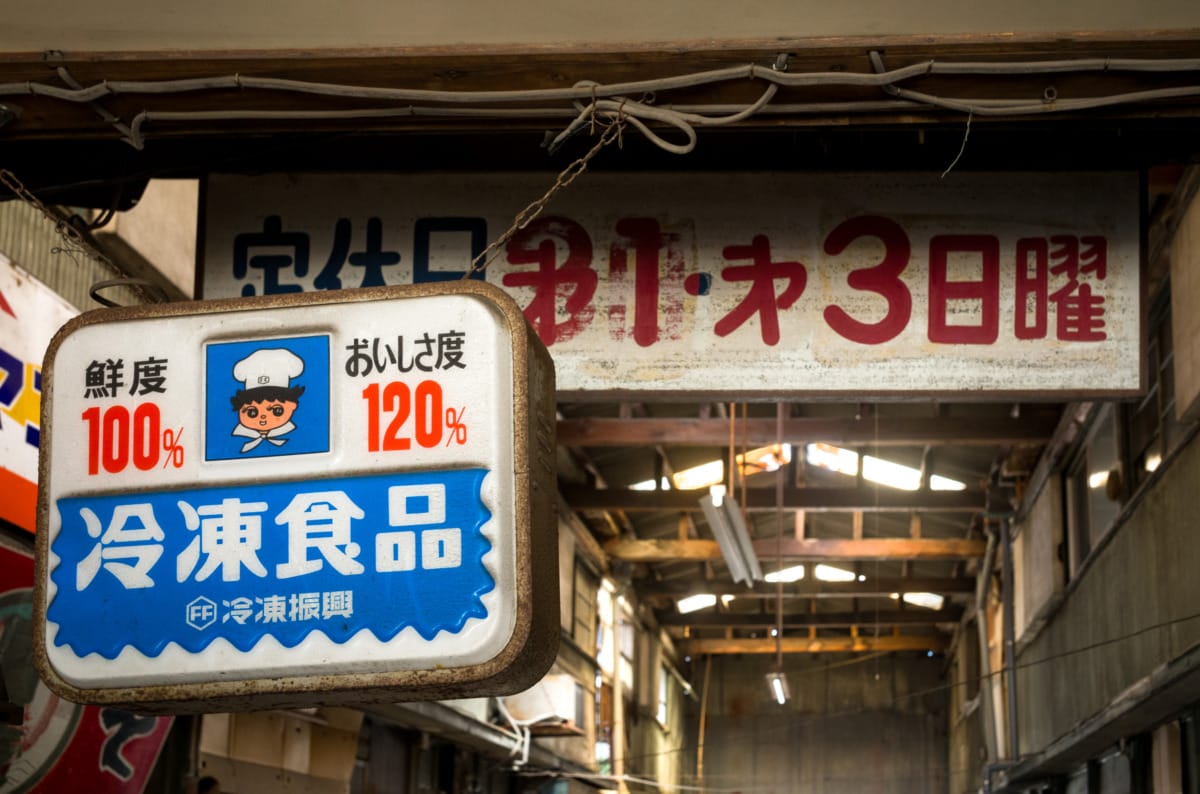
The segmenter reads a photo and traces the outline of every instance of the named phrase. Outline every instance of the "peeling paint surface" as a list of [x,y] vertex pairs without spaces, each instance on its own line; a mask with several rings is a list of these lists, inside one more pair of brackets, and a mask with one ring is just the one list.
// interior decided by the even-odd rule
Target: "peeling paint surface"
[[[1131,394],[1141,387],[1141,303],[1137,176],[1133,174],[955,174],[947,180],[920,174],[604,174],[588,174],[510,238],[480,277],[510,292],[555,359],[560,395],[746,393],[840,396],[848,394]],[[445,174],[441,175],[284,175],[264,177],[213,176],[208,184],[203,268],[206,298],[458,279],[529,201],[544,193],[550,174]]]

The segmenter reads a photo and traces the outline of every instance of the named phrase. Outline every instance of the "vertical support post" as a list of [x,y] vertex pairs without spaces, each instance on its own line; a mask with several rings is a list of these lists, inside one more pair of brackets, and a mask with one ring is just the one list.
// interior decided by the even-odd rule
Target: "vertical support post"
[[988,626],[987,603],[992,568],[994,564],[997,544],[995,534],[988,532],[985,555],[979,571],[976,590],[976,608],[975,612],[980,653],[981,684],[980,693],[984,707],[982,720],[988,763],[993,763],[999,760],[998,744],[995,718],[996,708],[988,642]]
[[1003,611],[1003,653],[1004,665],[1007,675],[1008,748],[1010,759],[1015,760],[1020,756],[1018,715],[1017,706],[1015,651],[1015,580],[1010,519],[1004,518],[1000,523],[1002,551]]
[[612,593],[613,605],[613,626],[612,659],[613,681],[612,689],[613,695],[612,758],[612,773],[617,782],[617,789],[620,794],[627,794],[628,788],[625,782],[625,714],[623,685],[621,673],[621,607],[619,601],[619,591]]

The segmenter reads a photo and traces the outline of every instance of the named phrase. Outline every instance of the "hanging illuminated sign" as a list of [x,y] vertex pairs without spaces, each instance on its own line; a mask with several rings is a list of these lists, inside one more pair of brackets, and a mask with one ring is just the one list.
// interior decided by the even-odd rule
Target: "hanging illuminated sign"
[[[588,174],[512,237],[479,277],[511,293],[554,356],[562,396],[708,394],[747,397],[870,395],[1130,395],[1141,387],[1139,182],[1136,173],[974,174],[951,175],[750,173]],[[206,298],[454,280],[548,183],[545,174],[492,174],[211,176],[207,183],[201,267]]]
[[548,356],[509,297],[486,284],[452,284],[91,312],[66,326],[52,344],[47,365],[42,497],[40,501],[37,660],[45,680],[70,699],[147,708],[232,708],[289,704],[494,694],[532,684],[555,655],[557,597],[553,454],[553,370]]

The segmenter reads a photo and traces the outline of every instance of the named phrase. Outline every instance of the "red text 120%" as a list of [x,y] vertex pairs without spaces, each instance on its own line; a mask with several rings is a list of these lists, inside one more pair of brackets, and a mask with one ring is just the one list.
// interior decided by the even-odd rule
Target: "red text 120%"
[[423,448],[466,444],[467,430],[464,407],[444,407],[442,386],[436,381],[424,380],[411,387],[406,382],[394,381],[383,384],[370,384],[361,393],[367,403],[368,420],[367,435],[368,452],[410,450],[413,440]]

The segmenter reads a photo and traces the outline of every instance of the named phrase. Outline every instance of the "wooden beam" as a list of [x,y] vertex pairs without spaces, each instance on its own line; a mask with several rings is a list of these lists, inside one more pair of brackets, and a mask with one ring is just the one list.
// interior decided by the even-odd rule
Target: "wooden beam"
[[[863,582],[826,582],[810,580],[784,584],[783,598],[817,598],[890,597],[892,593],[929,592],[945,595],[974,593],[976,586],[975,579],[967,577],[898,577],[876,578],[872,577]],[[713,583],[709,586],[691,581],[676,583],[650,583],[638,585],[637,592],[642,598],[679,598],[701,593],[719,595],[731,595],[737,598],[775,599],[777,595],[774,584],[761,584],[758,589],[748,590],[743,587]]]
[[[804,539],[784,538],[780,541],[773,540],[754,541],[755,552],[761,557],[775,556],[778,543],[782,550],[782,557],[789,559],[838,560],[957,560],[983,557],[986,545],[982,540],[952,539],[873,538],[858,540],[836,539]],[[605,551],[612,559],[641,563],[722,559],[721,551],[716,541],[701,539],[658,539],[634,540],[616,539],[605,544]]]
[[[871,487],[821,488],[785,488],[782,508],[788,510],[839,512],[978,512],[984,509],[987,497],[982,490],[970,489],[959,491],[908,491]],[[708,495],[707,489],[656,491],[638,491],[626,489],[599,489],[576,485],[561,485],[560,490],[569,505],[575,510],[622,510],[632,512],[661,511],[665,512],[700,511],[700,499]],[[746,491],[745,510],[765,512],[776,510],[776,496],[774,488],[753,488]],[[741,499],[740,490],[735,498]]]
[[[955,605],[940,610],[910,609],[900,610],[814,613],[806,614],[785,614],[783,623],[786,628],[869,626],[916,625],[930,625],[959,622],[963,610]],[[657,617],[662,626],[687,626],[693,628],[768,628],[778,625],[775,616],[770,613],[741,613],[719,612],[681,614],[664,612]]]
[[616,539],[605,544],[604,549],[611,559],[633,562],[701,561],[723,559],[718,543],[712,540],[700,539],[680,540],[676,539],[634,540]]
[[[784,653],[833,653],[883,651],[943,651],[949,646],[949,638],[940,634],[914,635],[839,637],[782,637],[782,649]],[[744,638],[695,638],[677,641],[681,654],[693,656],[708,654],[764,654],[775,653],[777,640],[769,637],[752,639]]]
[[[795,445],[822,442],[843,446],[901,446],[970,445],[979,446],[1042,443],[1052,435],[1058,420],[1058,411],[1044,411],[1019,418],[997,417],[980,420],[964,417],[934,417],[882,418],[878,421],[813,417],[787,419],[783,423],[783,441]],[[670,446],[727,446],[729,423],[726,419],[668,418],[615,419],[611,418],[578,418],[559,420],[557,430],[558,442],[563,445],[584,447],[665,445]],[[776,419],[747,419],[744,426],[746,443],[752,446],[765,446],[776,442]],[[743,422],[737,423],[738,441],[742,440]]]

